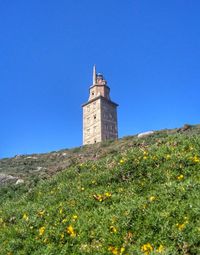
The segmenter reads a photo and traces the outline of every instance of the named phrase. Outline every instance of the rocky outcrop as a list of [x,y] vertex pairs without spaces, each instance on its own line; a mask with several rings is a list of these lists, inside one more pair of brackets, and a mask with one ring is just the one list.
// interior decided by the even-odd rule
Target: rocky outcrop
[[143,138],[151,135],[155,133],[152,131],[148,131],[146,132],[145,132],[138,134],[138,138]]
[[0,185],[11,183],[17,183],[15,182],[19,179],[18,178],[11,175],[1,174],[0,175]]
[[23,184],[24,182],[24,180],[22,179],[18,179],[15,184],[16,185]]

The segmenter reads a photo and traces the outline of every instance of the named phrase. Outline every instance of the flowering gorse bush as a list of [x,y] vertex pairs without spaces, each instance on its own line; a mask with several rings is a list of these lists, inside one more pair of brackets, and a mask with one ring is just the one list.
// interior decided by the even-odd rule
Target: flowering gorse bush
[[133,139],[133,145],[113,154],[108,154],[101,159],[74,165],[51,179],[37,184],[33,189],[16,199],[8,198],[0,207],[0,254],[4,255],[13,254],[81,254],[103,254],[107,255],[112,254],[121,255],[142,254],[146,255],[161,254],[169,255],[174,254],[188,254],[193,255],[200,254],[200,213],[199,208],[200,186],[200,140],[198,136],[171,135],[162,137],[154,137],[142,140]]

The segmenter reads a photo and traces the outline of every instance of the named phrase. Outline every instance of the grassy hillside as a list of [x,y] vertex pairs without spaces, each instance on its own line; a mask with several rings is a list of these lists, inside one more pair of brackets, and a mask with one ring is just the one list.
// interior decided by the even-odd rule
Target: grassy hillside
[[[6,173],[6,167],[2,168],[2,164],[9,166],[8,162],[12,162],[12,167],[8,168],[10,174],[23,176],[26,182],[20,185],[5,186],[1,187],[0,226],[0,255],[33,254],[113,254],[117,255],[124,254],[128,255],[135,254],[174,254],[193,255],[200,254],[200,146],[199,125],[186,129],[166,130],[158,132],[148,138],[127,137],[118,141],[77,148],[67,152],[55,152],[59,155],[63,153],[70,153],[70,162],[66,170],[52,171],[53,159],[50,167],[42,161],[46,171],[44,177],[38,170],[37,182],[31,182],[31,170],[25,167],[17,173],[14,159],[5,159],[0,164],[1,171]],[[50,160],[53,153],[36,156],[41,159],[46,157],[46,161]],[[57,158],[56,164],[64,165],[61,155],[60,162]],[[20,160],[20,166],[29,159]],[[26,158],[30,156],[22,156]]]

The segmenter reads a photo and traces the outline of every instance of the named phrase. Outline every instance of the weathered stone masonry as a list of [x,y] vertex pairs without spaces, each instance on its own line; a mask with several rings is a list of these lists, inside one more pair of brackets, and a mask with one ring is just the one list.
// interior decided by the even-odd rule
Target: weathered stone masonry
[[118,139],[117,113],[117,107],[118,105],[110,100],[110,89],[107,85],[107,83],[102,74],[96,74],[96,68],[94,65],[93,72],[93,83],[89,90],[89,98],[88,102],[82,105],[83,109],[83,145],[90,144],[107,140],[114,139]]

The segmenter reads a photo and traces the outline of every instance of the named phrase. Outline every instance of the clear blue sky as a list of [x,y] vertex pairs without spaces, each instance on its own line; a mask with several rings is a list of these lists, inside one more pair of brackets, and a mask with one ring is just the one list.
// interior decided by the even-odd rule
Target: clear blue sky
[[82,145],[82,111],[81,106],[88,98],[88,89],[92,81],[92,66],[96,63],[98,71],[103,73],[111,89],[111,99],[119,104],[118,115],[120,137],[138,133],[143,131],[179,127],[186,123],[195,124],[200,123],[200,0],[174,0],[163,1],[159,0],[61,0],[57,1],[49,0],[18,0],[4,1],[0,0],[0,118],[0,157],[9,157],[18,154],[24,154],[38,152],[45,152]]

